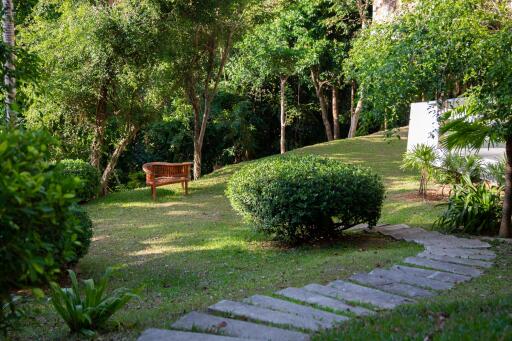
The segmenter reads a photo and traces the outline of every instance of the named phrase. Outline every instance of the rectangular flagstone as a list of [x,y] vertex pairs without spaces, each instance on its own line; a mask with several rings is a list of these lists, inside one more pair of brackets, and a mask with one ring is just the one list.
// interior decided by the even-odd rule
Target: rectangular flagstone
[[445,290],[450,289],[454,286],[453,283],[445,282],[433,279],[428,278],[425,276],[421,276],[416,273],[409,273],[395,269],[386,270],[382,269],[376,269],[370,272],[370,274],[373,275],[386,278],[398,282],[408,284],[424,288],[436,290]]
[[337,323],[347,321],[349,318],[345,316],[338,315],[311,307],[267,296],[259,295],[255,295],[243,300],[244,303],[246,303],[270,309],[289,313],[301,316],[305,318],[319,320],[330,324],[331,328]]
[[410,303],[414,302],[414,300],[398,295],[389,293],[376,289],[360,285],[345,281],[340,280],[336,280],[328,284],[328,285],[344,292],[349,296],[359,297],[361,302],[366,302],[362,299],[366,299],[371,305],[373,300],[376,304],[381,302],[387,304],[392,303],[397,305],[401,304]]
[[496,257],[495,253],[489,250],[475,249],[450,248],[444,248],[433,246],[427,246],[426,250],[430,253],[438,255],[444,255],[454,257],[467,258],[471,259],[486,260],[491,260]]
[[406,225],[395,225],[393,226],[386,226],[375,229],[383,234],[391,236],[397,239],[402,239],[406,240],[434,246],[438,245],[442,245],[443,247],[450,248],[455,246],[463,248],[476,249],[481,248],[483,249],[490,248],[490,244],[474,239],[460,238],[450,235],[445,235],[435,231],[428,231],[418,228],[409,227]]
[[158,329],[150,328],[152,329],[147,329],[139,336],[138,341],[247,341],[247,338],[239,338],[216,335],[199,333],[177,331],[171,330]]
[[368,285],[384,291],[396,294],[413,298],[430,297],[435,295],[435,293],[431,291],[407,284],[398,282],[385,278],[365,273],[359,273],[350,277],[351,280],[358,282],[364,285]]
[[480,269],[468,266],[442,262],[443,261],[432,260],[424,258],[418,257],[409,257],[404,260],[405,263],[422,266],[434,269],[468,276],[473,277],[477,277],[479,276],[484,272]]
[[416,256],[419,257],[426,258],[445,262],[450,263],[454,263],[458,264],[488,268],[492,267],[493,263],[491,262],[473,259],[456,257],[452,257],[444,255],[438,255],[430,253],[426,251],[421,253]]
[[471,277],[463,275],[445,272],[444,271],[424,269],[420,268],[402,265],[395,265],[391,268],[406,273],[411,274],[422,277],[438,281],[456,284],[462,282],[467,281],[471,279]]
[[333,309],[337,311],[344,312],[348,312],[352,313],[356,315],[370,315],[375,313],[368,309],[362,307],[354,306],[348,304],[338,300],[313,292],[300,288],[296,288],[290,287],[276,292],[276,294],[292,299],[306,303],[313,304],[317,305],[321,307]]
[[172,324],[172,328],[183,330],[196,330],[229,336],[271,341],[306,341],[310,339],[308,335],[299,332],[272,327],[259,324],[211,315],[199,312],[191,312]]
[[296,315],[282,312],[238,302],[226,300],[223,300],[209,307],[210,312],[226,313],[238,317],[245,318],[257,321],[271,323],[277,325],[289,326],[310,331],[318,331],[324,328],[328,328],[330,324],[314,319],[309,319]]
[[337,283],[337,287],[334,282],[327,286],[324,286],[316,284],[311,284],[304,287],[304,289],[328,296],[347,301],[367,303],[380,308],[387,309],[391,309],[397,306],[397,305],[410,302],[406,298],[387,293],[374,289],[372,289],[349,283],[346,286],[341,283]]

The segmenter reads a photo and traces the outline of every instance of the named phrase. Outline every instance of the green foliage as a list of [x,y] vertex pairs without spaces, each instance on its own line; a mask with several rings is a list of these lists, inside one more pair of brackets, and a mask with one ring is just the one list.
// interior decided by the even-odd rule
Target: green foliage
[[93,336],[95,330],[105,327],[106,323],[113,314],[122,308],[133,298],[138,297],[136,291],[125,288],[119,288],[115,290],[110,294],[106,294],[106,290],[109,278],[112,276],[113,269],[109,267],[96,285],[93,279],[83,280],[84,288],[84,296],[81,295],[77,278],[75,272],[71,270],[68,271],[71,282],[71,288],[60,288],[55,282],[51,283],[51,296],[53,306],[69,327],[71,331],[89,336]]
[[[254,164],[248,165],[233,175],[228,184],[227,194],[234,209],[259,230],[282,241],[294,243],[332,236],[341,230],[365,222],[373,226],[379,221],[384,194],[384,188],[381,178],[368,169],[344,164],[338,161],[312,156],[285,155],[287,156],[266,159]],[[333,223],[333,217],[337,222]]]
[[77,235],[82,233],[74,215],[74,192],[79,180],[62,177],[48,161],[49,147],[55,142],[46,133],[14,130],[0,131],[0,210],[0,258],[2,262],[0,269],[0,300],[3,305],[12,289],[30,287],[38,287],[54,277],[65,264],[78,258],[75,252]]
[[70,260],[69,264],[76,264],[81,258],[87,254],[91,241],[93,234],[93,223],[85,209],[77,205],[73,206],[73,213],[75,217],[76,223],[76,241],[74,249],[75,256]]
[[438,160],[438,156],[434,148],[428,145],[424,144],[417,144],[413,149],[413,150],[404,154],[401,167],[403,169],[409,169],[418,170],[420,173],[420,182],[419,193],[426,196],[428,182],[435,172],[436,168],[436,161]]
[[495,183],[499,186],[505,186],[505,172],[506,164],[505,160],[500,160],[499,162],[495,163],[490,163],[486,165],[485,170],[486,178]]
[[[508,114],[505,101],[493,101],[498,98],[510,99],[510,91],[505,90],[510,87],[512,59],[508,50],[512,37],[510,27],[512,22],[510,14],[511,10],[508,1],[472,0],[425,0],[416,2],[414,6],[406,6],[400,16],[390,22],[370,25],[355,41],[345,68],[348,77],[355,80],[363,87],[367,104],[371,109],[387,116],[389,122],[394,121],[399,113],[407,109],[410,102],[425,100],[439,100],[468,95],[468,90],[473,91],[482,85],[482,108],[486,108],[484,112],[500,110],[504,114]],[[486,125],[482,119],[473,122]],[[485,120],[489,123],[493,119]]]
[[456,153],[449,152],[443,156],[440,167],[436,171],[434,175],[437,181],[444,184],[456,184],[461,183],[463,177],[468,176],[473,183],[482,181],[484,178],[487,171],[485,166],[481,157],[477,155],[460,155]]
[[462,179],[462,183],[455,185],[448,201],[445,205],[447,206],[446,210],[440,218],[435,222],[434,227],[449,232],[461,232],[473,234],[486,234],[493,235],[497,234],[500,224],[502,206],[501,195],[503,188],[485,185],[485,183],[473,184],[467,174]]
[[59,172],[64,176],[78,177],[80,179],[81,185],[76,191],[76,197],[81,202],[85,202],[94,198],[99,193],[100,179],[100,175],[98,170],[88,163],[79,159],[74,160],[72,159],[66,159],[59,162],[57,166]]

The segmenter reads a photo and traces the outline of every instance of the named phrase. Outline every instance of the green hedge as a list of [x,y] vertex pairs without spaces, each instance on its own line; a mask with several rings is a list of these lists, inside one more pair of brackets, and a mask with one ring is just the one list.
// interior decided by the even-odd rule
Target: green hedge
[[93,233],[93,224],[86,210],[80,206],[75,205],[72,210],[76,223],[76,239],[74,248],[74,252],[75,256],[70,260],[69,264],[76,264],[81,258],[87,254],[92,239]]
[[72,176],[80,178],[81,183],[80,187],[76,189],[76,197],[81,202],[85,202],[91,200],[98,194],[100,186],[100,174],[98,170],[88,163],[79,159],[66,159],[59,162],[57,167],[59,171],[66,176]]
[[0,257],[2,264],[0,268],[0,304],[9,300],[9,294],[13,289],[35,287],[46,284],[52,278],[66,265],[77,260],[78,247],[78,238],[84,233],[76,215],[76,202],[74,191],[79,184],[76,178],[64,177],[47,161],[49,156],[48,147],[55,142],[50,136],[42,132],[35,132],[14,130],[0,131]]
[[367,223],[372,227],[379,221],[384,195],[384,188],[381,178],[369,169],[345,164],[339,161],[312,156],[287,155],[263,160],[247,165],[231,177],[226,193],[234,209],[259,230],[280,240],[292,243],[333,236],[341,230],[360,223]]

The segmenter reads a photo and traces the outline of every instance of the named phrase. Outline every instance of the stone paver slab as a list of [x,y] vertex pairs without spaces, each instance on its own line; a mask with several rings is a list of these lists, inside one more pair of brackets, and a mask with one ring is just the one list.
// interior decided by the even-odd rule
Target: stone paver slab
[[172,324],[172,328],[184,330],[196,330],[229,336],[271,341],[306,341],[311,338],[306,334],[294,331],[277,328],[249,322],[211,315],[199,312],[191,312]]
[[391,269],[401,271],[408,274],[413,274],[413,275],[426,278],[430,280],[434,280],[447,283],[454,284],[470,280],[471,277],[463,275],[445,272],[444,271],[424,269],[410,266],[400,265],[394,265]]
[[349,312],[359,316],[375,314],[374,312],[368,309],[362,307],[354,306],[348,304],[338,300],[313,292],[299,288],[294,288],[290,287],[276,292],[276,294],[292,299],[303,302],[317,305],[321,307],[332,309],[342,312]]
[[430,253],[438,255],[444,255],[452,257],[456,257],[473,259],[484,260],[491,260],[496,257],[495,253],[489,250],[473,249],[449,248],[443,248],[435,246],[426,246],[426,250]]
[[438,290],[446,290],[451,288],[454,286],[453,283],[438,281],[440,280],[430,279],[425,276],[420,276],[414,273],[408,273],[395,269],[386,270],[382,269],[376,269],[370,272],[371,276],[372,275],[381,277],[398,282],[416,286],[429,289]]
[[456,257],[452,257],[444,255],[436,255],[426,251],[418,254],[417,257],[427,258],[430,259],[451,263],[459,264],[464,265],[475,266],[484,268],[488,268],[492,267],[493,263],[491,262],[480,260],[465,258]]
[[311,284],[304,287],[304,289],[340,299],[353,302],[361,302],[373,305],[374,306],[385,309],[392,309],[398,305],[411,302],[411,301],[403,297],[383,292],[379,290],[366,287],[342,281],[334,281],[327,286],[323,286],[316,284]]
[[374,287],[380,290],[392,293],[403,296],[414,298],[430,297],[435,295],[435,293],[431,291],[424,289],[408,284],[398,282],[381,277],[365,273],[361,273],[351,276],[350,279],[362,284]]
[[305,318],[319,320],[328,323],[331,327],[338,323],[346,321],[350,318],[338,315],[311,307],[267,296],[259,295],[255,295],[243,300],[243,302],[261,307],[293,314],[301,316]]
[[398,304],[382,300],[374,300],[367,296],[363,295],[357,295],[357,296],[349,294],[339,289],[332,286],[325,286],[317,284],[309,284],[304,287],[304,289],[313,292],[317,293],[337,299],[353,302],[360,302],[373,305],[374,306],[381,309],[391,309],[395,308]]
[[209,307],[210,312],[216,312],[230,314],[234,316],[277,325],[287,326],[312,331],[318,331],[321,329],[328,328],[330,324],[319,320],[309,319],[296,315],[273,310],[243,303],[227,300],[223,300]]
[[170,330],[158,329],[150,328],[152,329],[147,329],[139,336],[138,341],[246,341],[249,339],[245,338],[246,339],[231,337],[199,333],[186,332]]
[[473,277],[477,277],[479,276],[484,272],[480,269],[464,265],[450,263],[418,257],[409,257],[404,260],[405,264],[406,263],[430,268],[463,275]]

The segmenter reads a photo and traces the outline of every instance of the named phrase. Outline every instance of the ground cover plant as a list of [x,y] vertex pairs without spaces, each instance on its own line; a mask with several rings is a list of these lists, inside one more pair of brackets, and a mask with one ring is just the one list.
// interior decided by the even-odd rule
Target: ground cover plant
[[230,178],[226,193],[234,209],[242,215],[248,222],[259,230],[284,242],[295,243],[334,237],[342,231],[358,224],[368,223],[371,228],[376,225],[380,217],[382,204],[384,197],[384,188],[381,178],[370,169],[352,165],[347,165],[340,161],[308,155],[304,156],[292,154],[281,157],[273,157],[245,166]]
[[65,322],[73,333],[77,333],[87,336],[95,336],[95,331],[105,326],[112,315],[123,307],[132,299],[138,297],[136,291],[125,288],[120,288],[116,289],[110,294],[106,294],[107,285],[112,273],[114,269],[109,267],[96,285],[93,279],[83,280],[84,290],[81,290],[75,272],[71,270],[68,271],[71,284],[70,288],[61,288],[55,282],[51,283],[51,302],[55,309]]

